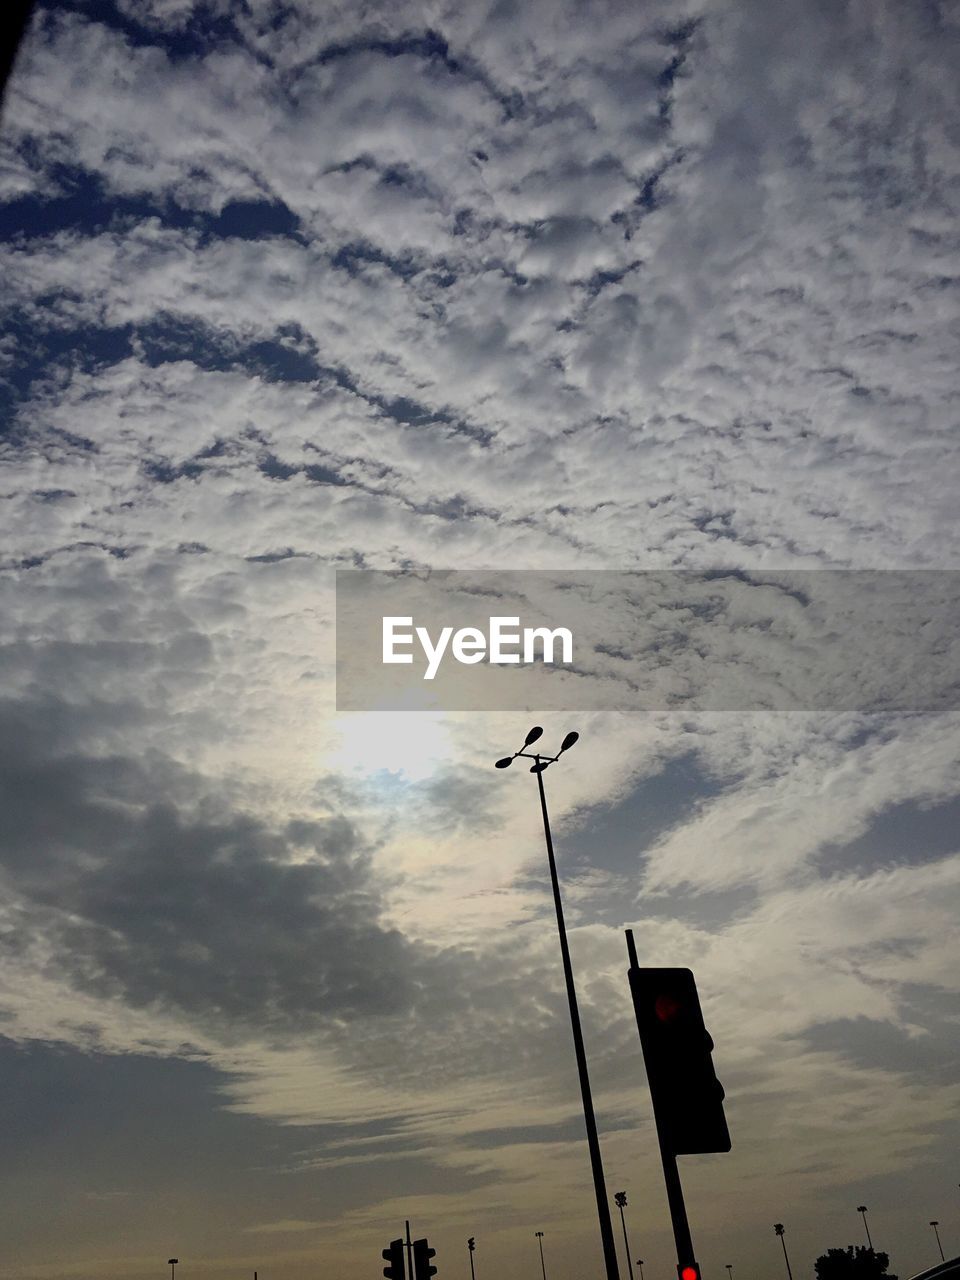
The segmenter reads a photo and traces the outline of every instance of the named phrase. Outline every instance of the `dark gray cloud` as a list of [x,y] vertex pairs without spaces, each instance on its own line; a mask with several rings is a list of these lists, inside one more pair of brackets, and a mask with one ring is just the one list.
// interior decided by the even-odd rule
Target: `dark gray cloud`
[[955,855],[960,847],[960,800],[954,797],[939,803],[910,800],[894,804],[873,815],[867,829],[854,839],[842,845],[831,845],[824,848],[818,857],[818,865],[825,875],[840,871],[866,875],[877,870],[903,865],[918,865]]
[[38,703],[5,708],[0,775],[5,816],[2,858],[10,887],[26,909],[19,929],[5,939],[9,948],[26,949],[39,931],[51,950],[50,963],[82,989],[119,997],[136,1006],[170,1007],[210,1025],[241,1023],[268,1033],[325,1020],[397,1011],[412,1003],[417,952],[400,933],[380,923],[382,905],[371,879],[370,850],[346,817],[291,821],[279,827],[230,808],[169,760],[87,755],[68,750],[70,718],[67,708]]
[[865,1069],[891,1071],[927,1088],[950,1087],[956,1084],[956,1001],[952,1000],[952,1013],[935,1021],[924,1019],[923,1031],[915,1028],[913,1034],[903,1027],[870,1018],[846,1018],[809,1027],[804,1034],[804,1042],[816,1050],[835,1053]]

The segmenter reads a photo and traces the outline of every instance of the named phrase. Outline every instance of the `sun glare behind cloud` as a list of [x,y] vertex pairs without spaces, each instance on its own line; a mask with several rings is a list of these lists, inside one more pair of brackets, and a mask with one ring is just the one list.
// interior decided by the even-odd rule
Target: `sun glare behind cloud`
[[338,715],[334,727],[335,741],[329,761],[332,767],[369,776],[385,771],[403,776],[411,782],[421,781],[435,773],[449,757],[451,748],[449,729],[446,715],[424,712],[355,712]]

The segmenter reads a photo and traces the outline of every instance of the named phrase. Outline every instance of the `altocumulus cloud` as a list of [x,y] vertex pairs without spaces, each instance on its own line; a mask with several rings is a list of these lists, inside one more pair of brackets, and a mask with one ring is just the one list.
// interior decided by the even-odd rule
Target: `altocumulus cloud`
[[[439,1220],[462,1222],[461,1173],[495,1182],[524,1224],[582,1176],[582,1152],[565,1143],[576,1099],[540,867],[525,862],[538,833],[498,837],[529,810],[522,788],[491,793],[476,770],[505,747],[494,725],[451,728],[453,764],[422,785],[331,775],[332,567],[952,567],[957,563],[954,350],[957,238],[955,21],[944,5],[677,3],[354,5],[121,3],[39,6],[5,103],[0,149],[4,337],[0,365],[9,426],[0,440],[4,944],[25,989],[8,1033],[164,1053],[208,1052],[233,1073],[236,1104],[279,1119],[373,1118],[368,1145],[321,1152],[316,1162],[366,1160],[398,1125],[411,1167],[428,1146],[451,1184],[430,1183]],[[951,723],[617,722],[580,723],[590,748],[557,791],[557,813],[580,821],[568,874],[576,956],[613,1169],[635,1168],[637,1045],[623,1003],[621,926],[652,900],[643,945],[699,967],[738,1128],[727,1186],[704,1198],[704,1227],[722,1240],[746,1185],[772,1222],[789,1179],[811,1211],[867,1166],[892,1179],[932,1158],[947,1107],[942,1006],[953,990],[955,729]],[[926,837],[908,850],[885,827],[890,811],[924,813]],[[697,762],[680,804],[672,761]],[[370,1216],[394,1189],[371,1181]],[[657,822],[635,818],[659,794]],[[650,1202],[653,1168],[636,1172]]]

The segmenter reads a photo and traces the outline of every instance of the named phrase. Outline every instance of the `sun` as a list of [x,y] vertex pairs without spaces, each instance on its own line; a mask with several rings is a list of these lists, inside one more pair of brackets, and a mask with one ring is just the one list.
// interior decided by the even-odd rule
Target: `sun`
[[403,776],[411,782],[422,781],[436,773],[450,758],[450,734],[446,716],[438,712],[392,712],[351,712],[338,715],[333,724],[335,741],[330,756],[330,763],[343,771],[371,776],[384,771]]

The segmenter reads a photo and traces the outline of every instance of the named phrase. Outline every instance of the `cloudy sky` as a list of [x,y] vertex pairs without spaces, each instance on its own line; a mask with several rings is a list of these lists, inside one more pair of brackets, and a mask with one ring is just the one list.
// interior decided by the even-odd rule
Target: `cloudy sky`
[[[598,1277],[601,1252],[532,778],[489,767],[527,731],[527,715],[336,713],[333,586],[335,569],[960,569],[956,366],[960,144],[957,10],[944,0],[784,0],[329,2],[318,0],[40,2],[4,102],[0,140],[2,291],[0,483],[0,1053],[2,1278],[141,1280],[178,1255],[182,1278],[380,1276],[380,1250],[407,1219],[438,1248],[439,1280],[468,1275],[466,1236],[477,1237],[477,1280],[530,1278],[539,1267],[534,1231],[543,1229],[549,1280]],[[901,1278],[939,1259],[928,1221],[937,1217],[948,1256],[960,1249],[957,1103],[960,719],[958,714],[576,712],[583,743],[548,776],[609,1189],[627,1191],[631,1248],[654,1280],[676,1273],[626,970],[624,927],[634,928],[642,962],[694,967],[724,1084],[733,1152],[683,1160],[694,1237],[706,1280],[781,1275],[774,1221],[784,1221],[797,1280],[826,1247],[863,1242],[858,1203]],[[574,725],[551,710],[545,743]]]

